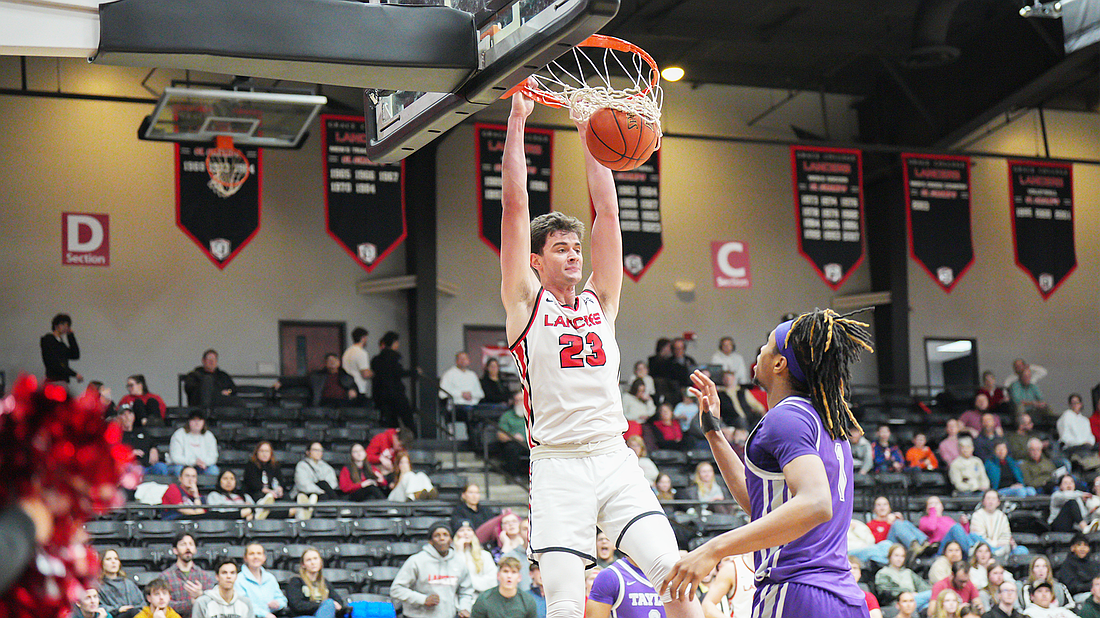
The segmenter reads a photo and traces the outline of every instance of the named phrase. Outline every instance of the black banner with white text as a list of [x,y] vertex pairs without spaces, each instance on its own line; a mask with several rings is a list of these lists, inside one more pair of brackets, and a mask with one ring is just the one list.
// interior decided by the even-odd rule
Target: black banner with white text
[[248,161],[250,173],[237,190],[227,197],[222,197],[211,188],[212,180],[206,166],[206,151],[214,145],[176,144],[177,199],[176,204],[177,226],[196,243],[208,258],[220,269],[224,269],[259,231],[261,222],[262,173],[262,151],[255,147],[237,147]]
[[623,246],[624,273],[637,283],[653,263],[663,247],[660,205],[660,152],[653,153],[647,162],[632,170],[613,172],[619,204],[619,215]]
[[[502,185],[501,166],[507,127],[502,125],[479,124],[475,125],[476,144],[475,148],[478,188],[479,237],[499,254],[500,250],[500,231],[502,212]],[[528,172],[527,186],[531,219],[551,211],[551,195],[553,131],[528,127],[525,132],[524,141]]]
[[911,256],[944,291],[949,294],[974,261],[971,227],[970,200],[970,158],[961,156],[902,154],[903,172],[906,191],[907,221]]
[[1009,184],[1016,263],[1034,281],[1043,299],[1048,299],[1076,268],[1074,228],[1072,164],[1042,161],[1008,160]]
[[805,146],[791,146],[792,178],[799,237],[799,251],[813,266],[824,281],[835,291],[842,285],[864,259],[863,236],[861,151]]

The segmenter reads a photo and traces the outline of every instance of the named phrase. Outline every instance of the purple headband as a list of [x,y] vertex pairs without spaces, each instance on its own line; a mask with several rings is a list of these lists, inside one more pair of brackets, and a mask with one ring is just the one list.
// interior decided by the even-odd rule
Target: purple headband
[[786,342],[787,336],[795,320],[789,320],[778,325],[775,330],[775,336],[777,349],[782,356],[787,360],[789,369],[791,376],[804,384],[808,382],[798,362],[793,348],[787,347]]

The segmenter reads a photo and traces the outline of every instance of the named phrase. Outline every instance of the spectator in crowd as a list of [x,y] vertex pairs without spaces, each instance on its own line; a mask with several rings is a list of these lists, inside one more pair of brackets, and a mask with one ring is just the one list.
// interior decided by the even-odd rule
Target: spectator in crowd
[[750,429],[755,427],[766,411],[766,409],[750,391],[739,384],[733,373],[725,372],[721,375],[721,385],[718,389],[718,394],[722,420],[728,425],[740,429]]
[[78,383],[82,383],[84,378],[81,374],[70,367],[69,362],[80,358],[80,350],[75,335],[72,330],[72,320],[68,314],[61,313],[54,316],[51,322],[51,331],[40,338],[40,345],[42,358],[45,369],[45,380],[50,381],[68,383],[71,378],[75,378]]
[[1016,605],[1018,598],[1018,591],[1015,583],[1010,580],[1006,580],[997,587],[996,602],[992,607],[990,611],[983,615],[983,618],[1022,618],[1025,616],[1016,609]]
[[873,561],[879,564],[886,564],[888,560],[888,550],[895,542],[887,540],[876,542],[874,534],[867,524],[857,518],[853,518],[850,522],[847,537],[849,555],[858,558],[863,562]]
[[496,545],[499,555],[504,555],[516,549],[525,547],[525,540],[522,535],[519,516],[515,513],[507,510],[500,520],[500,532],[497,537],[496,541]]
[[970,524],[967,516],[963,513],[961,522],[957,522],[951,517],[944,515],[944,507],[940,497],[932,495],[926,501],[925,514],[919,522],[918,528],[928,536],[928,543],[938,543],[940,547],[939,554],[943,555],[949,544],[953,542],[959,545],[962,555],[968,554],[973,544],[979,541],[962,527]]
[[537,618],[546,618],[546,602],[540,568],[537,562],[531,562],[529,568],[529,573],[532,583],[529,591],[536,604]]
[[163,425],[166,413],[166,404],[160,396],[150,392],[144,375],[140,374],[128,376],[126,383],[127,394],[119,400],[118,405],[120,410],[128,406],[134,411],[136,425],[143,426],[150,423],[158,425]]
[[354,377],[342,368],[340,357],[334,353],[327,353],[324,359],[325,367],[309,374],[309,382],[312,405],[330,407],[345,407],[354,403],[358,398],[359,394]]
[[484,394],[481,400],[481,404],[497,404],[506,405],[511,403],[512,397],[510,390],[503,379],[500,370],[500,363],[498,359],[494,357],[490,357],[486,362],[483,374],[480,380],[480,385]]
[[1009,456],[1007,444],[1002,441],[997,441],[993,450],[993,457],[985,461],[985,466],[991,489],[996,489],[1002,497],[1024,497],[1037,495],[1035,488],[1025,485],[1023,475],[1018,462]]
[[253,508],[243,506],[254,502],[251,496],[239,494],[238,489],[237,477],[233,471],[226,469],[220,475],[216,486],[207,496],[206,501],[207,505],[237,505],[235,509],[209,509],[213,512],[228,514],[232,519],[238,515],[245,520],[253,520]]
[[136,618],[180,618],[180,614],[171,604],[172,599],[170,589],[170,584],[163,579],[156,579],[147,584],[144,591],[147,605],[137,614]]
[[635,435],[630,437],[627,441],[627,445],[634,451],[637,457],[644,476],[651,486],[654,484],[659,473],[658,469],[655,464],[648,456],[644,439],[640,436]]
[[897,446],[892,444],[890,427],[884,424],[878,426],[876,433],[876,440],[873,445],[874,464],[873,469],[874,473],[895,472],[903,471],[905,464],[905,460]]
[[897,609],[896,618],[916,618],[917,614],[917,607],[914,593],[903,591],[898,597],[895,604]]
[[649,367],[645,361],[638,361],[634,364],[633,373],[634,380],[642,380],[652,401],[658,396],[653,377],[649,374]]
[[699,417],[699,408],[696,398],[686,389],[681,392],[680,402],[673,407],[673,416],[680,425],[682,436],[683,434],[683,448],[690,449],[695,442],[706,439],[699,430],[695,430],[693,423]]
[[110,548],[102,552],[100,575],[98,588],[101,606],[114,618],[132,618],[141,611],[144,603],[143,594],[134,581],[128,577],[122,567],[117,550]]
[[202,364],[187,374],[184,379],[184,389],[187,395],[189,405],[207,408],[217,406],[232,406],[238,403],[234,395],[236,388],[235,384],[230,375],[218,367],[219,357],[217,350],[209,349],[203,353]]
[[996,443],[1002,440],[1003,432],[996,425],[996,418],[992,413],[984,412],[981,417],[981,430],[974,439],[974,455],[984,462],[988,461],[994,457],[993,451]]
[[366,451],[362,444],[356,443],[351,446],[348,464],[342,468],[339,477],[339,487],[344,499],[354,501],[379,500],[384,499],[388,496],[389,490],[388,480],[380,470],[368,462]]
[[873,449],[870,443],[859,429],[853,428],[849,434],[849,440],[852,454],[854,471],[861,474],[866,474],[870,472],[874,464],[874,458]]
[[1018,590],[1015,582],[1011,575],[1007,572],[1003,566],[994,561],[988,567],[987,574],[988,582],[986,586],[980,589],[980,597],[983,607],[988,607],[993,608],[997,606],[1001,587],[1004,583],[1008,583],[1011,587],[1013,592],[1012,597],[1012,605],[1016,604]]
[[141,466],[145,474],[154,474],[165,475],[170,473],[167,464],[161,460],[161,455],[154,439],[146,434],[143,428],[137,425],[134,412],[131,406],[122,405],[114,418],[122,432],[121,442],[131,447],[136,463]]
[[1010,398],[1006,388],[1002,387],[997,384],[996,377],[993,371],[985,370],[982,375],[982,385],[979,390],[979,394],[985,395],[989,403],[991,409],[1000,413],[1004,413],[1004,406],[1010,403]]
[[956,491],[961,494],[973,494],[984,491],[990,488],[990,484],[983,461],[974,455],[974,445],[972,439],[968,436],[961,436],[959,440],[959,457],[952,462],[949,468],[949,478]]
[[999,509],[1001,502],[997,490],[987,489],[983,495],[980,509],[976,510],[970,521],[970,532],[983,538],[988,542],[995,555],[1005,556],[1011,553],[1026,553],[1026,548],[1018,548],[1012,537],[1010,523],[1004,512]]
[[984,588],[988,585],[988,570],[991,564],[997,564],[993,557],[992,550],[987,542],[982,541],[977,543],[973,548],[970,559],[970,581],[980,590]]
[[360,399],[368,398],[370,391],[370,382],[374,375],[370,365],[370,359],[366,347],[368,343],[368,329],[361,327],[357,327],[351,333],[352,343],[344,352],[342,356],[342,366],[355,381],[356,389]]
[[1017,409],[1017,414],[1027,413],[1032,414],[1051,414],[1050,406],[1045,402],[1045,398],[1042,392],[1033,381],[1030,368],[1024,368],[1017,381],[1012,383],[1009,387],[1009,392],[1012,400]]
[[289,580],[286,590],[287,606],[295,616],[311,616],[317,618],[331,618],[335,615],[342,615],[348,613],[348,608],[343,598],[338,591],[329,587],[324,578],[322,557],[318,549],[311,547],[304,551],[301,557],[297,574]]
[[433,499],[438,497],[438,491],[433,485],[429,477],[422,472],[414,470],[408,452],[400,451],[396,457],[396,469],[391,478],[391,491],[387,500],[399,502]]
[[[295,468],[295,490],[297,503],[304,505],[316,504],[320,500],[334,500],[339,499],[336,489],[339,485],[336,473],[332,466],[323,460],[324,448],[320,442],[312,442],[306,452],[306,457],[299,461]],[[308,519],[312,516],[312,509],[298,509],[298,517],[303,520]]]
[[1030,369],[1033,382],[1037,383],[1041,381],[1048,375],[1048,371],[1042,366],[1035,364],[1030,364],[1022,358],[1015,358],[1012,364],[1013,372],[1007,376],[1004,382],[1005,388],[1010,388],[1012,384],[1018,381],[1021,377],[1025,368]]
[[98,395],[100,405],[106,418],[113,417],[116,413],[116,406],[112,399],[112,395],[111,390],[104,385],[102,381],[93,380],[88,383],[85,392],[94,396]]
[[72,618],[112,618],[108,611],[100,605],[100,599],[98,591],[94,588],[89,588],[84,590],[83,594],[80,599],[75,605],[71,614]]
[[[1029,566],[1028,576],[1021,586],[1021,602],[1023,606],[1025,615],[1034,616],[1048,616],[1045,611],[1029,612],[1033,605],[1037,605],[1043,610],[1055,607],[1072,611],[1077,606],[1068,590],[1064,585],[1052,577],[1049,560],[1044,556],[1040,555],[1033,558]],[[1042,588],[1046,588],[1046,595],[1036,598],[1036,591]]]
[[[871,618],[882,618],[881,608],[877,599],[870,591],[861,589],[865,596],[865,601]],[[862,562],[857,558],[853,556],[849,556],[850,574],[857,583],[861,581],[862,577]]]
[[917,433],[913,439],[913,446],[907,450],[905,457],[908,467],[923,470],[934,470],[939,467],[939,463],[934,453],[927,445],[927,439],[924,433]]
[[522,566],[520,572],[521,578],[518,589],[526,591],[530,589],[531,583],[529,572],[529,565],[530,561],[527,553],[530,540],[530,519],[524,518],[519,521],[519,545],[509,551],[501,553],[498,563],[505,558],[510,556],[516,558]]
[[[988,397],[980,393],[975,396],[973,408],[964,412],[959,419],[962,428],[976,438],[982,431],[982,418],[984,414],[991,411]],[[994,422],[999,434],[1003,433],[1001,426],[1000,418],[994,415]]]
[[213,569],[217,579],[217,586],[207,591],[194,602],[192,618],[250,618],[256,614],[249,598],[237,590],[236,584],[239,574],[239,567],[232,559],[223,558],[216,562]]
[[1100,564],[1090,559],[1090,546],[1088,538],[1078,531],[1070,542],[1070,551],[1062,565],[1058,568],[1057,577],[1066,587],[1078,604],[1083,603],[1090,595],[1093,579],[1100,576]]
[[683,338],[678,337],[672,340],[671,347],[671,356],[668,360],[670,378],[674,384],[674,386],[682,392],[692,385],[689,376],[698,364],[694,358],[686,353],[687,341]]
[[931,597],[928,611],[929,615],[935,614],[943,598],[942,593],[947,590],[951,590],[957,594],[961,603],[969,603],[973,600],[979,598],[979,593],[977,589],[969,579],[970,564],[963,560],[958,560],[951,565],[951,575],[937,582],[932,586]]
[[515,476],[526,476],[529,471],[530,449],[527,438],[527,429],[524,411],[524,402],[525,394],[521,391],[517,391],[513,396],[513,404],[499,417],[495,434],[496,440],[490,447],[490,454],[500,458],[506,471]]
[[596,566],[602,569],[610,567],[618,558],[614,544],[606,534],[598,531],[596,539]]
[[1089,418],[1090,424],[1090,428],[1093,434],[1094,438],[1100,441],[1100,383],[1095,387],[1094,387],[1092,395],[1094,400],[1094,406],[1093,411]]
[[929,617],[940,618],[964,618],[962,611],[965,605],[961,603],[960,596],[954,590],[946,589],[940,593],[938,601],[938,609],[934,612],[929,612]]
[[412,446],[413,434],[410,428],[401,427],[388,429],[374,436],[369,442],[366,449],[368,463],[376,466],[385,474],[391,474],[396,466],[395,460],[397,453],[408,449]]
[[474,601],[474,592],[464,558],[451,547],[452,536],[449,524],[442,520],[432,525],[429,530],[430,540],[421,551],[409,557],[399,570],[391,584],[390,595],[393,599],[402,603],[404,615],[408,618],[450,618],[456,615],[460,618],[469,618]]
[[[265,440],[257,444],[244,467],[243,489],[246,495],[250,496],[256,504],[269,504],[283,497],[286,485],[282,475],[280,466],[275,458],[272,444]],[[256,509],[256,519],[264,519],[269,515],[269,511],[265,509]]]
[[199,473],[217,476],[220,471],[217,465],[219,454],[217,441],[214,435],[206,426],[206,419],[204,413],[197,408],[189,414],[186,427],[180,427],[172,435],[170,443],[170,456],[172,464],[169,468],[174,472],[178,472],[183,466],[193,466]]
[[[1026,457],[1027,451],[1027,442],[1033,438],[1044,440],[1044,436],[1041,435],[1035,430],[1033,420],[1030,414],[1025,414],[1017,416],[1017,426],[1015,430],[1006,436],[1006,442],[1009,447],[1009,454],[1017,460],[1021,460]],[[1048,446],[1044,442],[1044,447]]]
[[965,559],[960,543],[956,541],[950,541],[943,544],[943,551],[930,566],[928,573],[928,579],[932,584],[952,576],[952,565]]
[[[723,481],[716,479],[713,465],[706,460],[697,464],[689,485],[685,492],[683,499],[708,503],[732,500]],[[734,506],[727,504],[705,504],[701,506],[702,512],[711,512],[727,514],[732,512]]]
[[173,520],[183,518],[196,518],[206,515],[206,510],[200,506],[205,502],[197,486],[198,474],[193,466],[184,466],[179,473],[178,482],[170,485],[162,497],[161,504],[169,506],[182,505],[189,505],[183,508],[173,509],[167,509],[162,512],[161,518],[165,520]]
[[498,585],[480,593],[472,608],[471,617],[476,618],[538,618],[538,608],[535,599],[527,592],[519,589],[522,565],[519,560],[512,557],[504,557],[495,575]]
[[[480,380],[474,371],[469,369],[470,361],[468,354],[464,350],[455,354],[455,364],[444,372],[440,379],[440,399],[452,399],[458,410],[466,410],[478,404],[484,396]],[[463,415],[459,418],[468,418]]]
[[1074,477],[1068,474],[1060,476],[1058,489],[1052,493],[1048,521],[1052,531],[1069,533],[1082,531],[1087,524],[1086,516],[1090,513],[1083,500],[1090,495],[1077,489]]
[[[194,601],[200,597],[204,591],[214,587],[218,583],[214,574],[201,568],[193,562],[196,546],[194,536],[183,531],[175,536],[171,553],[177,558],[173,565],[161,573],[159,581],[166,583],[166,591],[170,596],[171,608],[183,616],[191,616]],[[146,591],[147,600],[149,595],[149,587]]]
[[914,593],[918,612],[923,610],[929,605],[931,594],[931,585],[906,566],[908,555],[906,549],[903,545],[895,543],[890,547],[888,555],[888,563],[875,574],[874,582],[883,603],[887,603],[898,597],[902,592]]
[[[483,549],[476,535],[472,522],[464,520],[458,523],[454,537],[454,549],[464,558],[470,577],[471,585],[477,595],[493,588],[497,581],[498,568],[491,553],[487,550]],[[521,579],[517,571],[517,582]]]
[[654,429],[654,436],[658,449],[681,450],[683,437],[680,423],[674,418],[672,405],[664,401],[657,409],[656,413],[649,423]]
[[893,510],[889,501],[885,496],[877,496],[874,501],[871,518],[867,524],[872,532],[876,543],[887,541],[900,544],[904,547],[911,549],[917,556],[927,548],[928,536],[914,525],[902,514]]
[[1100,618],[1100,577],[1096,577],[1092,579],[1089,597],[1078,606],[1078,615],[1082,618]]
[[676,377],[676,369],[672,360],[672,340],[662,337],[657,340],[655,354],[648,358],[648,370],[654,381],[660,401],[678,401],[680,391]]
[[1056,469],[1050,458],[1045,455],[1042,442],[1037,438],[1032,438],[1027,441],[1027,457],[1019,463],[1024,485],[1035,488],[1037,492],[1047,493],[1053,485],[1052,477]]
[[659,595],[640,568],[629,558],[622,558],[605,567],[596,575],[586,600],[584,614],[585,618],[608,618],[613,615],[619,617],[652,617],[665,616],[664,608]]
[[394,428],[402,426],[413,430],[416,424],[414,414],[406,393],[403,378],[413,376],[415,371],[404,369],[401,364],[401,355],[398,351],[401,342],[397,332],[389,331],[379,340],[379,352],[371,361],[371,368],[374,374],[372,382],[374,403],[381,413],[383,425]]
[[654,491],[660,503],[677,500],[677,490],[672,485],[671,477],[666,473],[659,473],[654,485]]
[[945,427],[946,431],[946,437],[941,440],[937,449],[942,465],[948,468],[959,455],[958,441],[961,428],[961,424],[955,419],[949,419],[946,423]]
[[469,522],[475,531],[499,514],[490,507],[484,507],[480,505],[481,494],[479,485],[471,482],[466,484],[460,496],[460,501],[452,514],[452,523],[456,528],[463,522]]
[[275,618],[278,613],[287,608],[288,600],[273,575],[264,568],[266,561],[266,555],[265,548],[259,542],[252,542],[245,546],[244,559],[245,567],[236,579],[235,586],[238,592],[243,596],[248,598],[253,610],[253,615],[257,618]]
[[751,382],[750,376],[748,374],[743,356],[736,352],[736,347],[734,339],[729,336],[721,337],[718,347],[718,351],[713,354],[710,360],[710,364],[721,366],[724,373],[729,373],[733,374],[733,378],[737,384],[745,384]]
[[1066,608],[1058,607],[1052,603],[1052,586],[1044,582],[1037,585],[1031,594],[1031,603],[1024,611],[1024,615],[1033,618],[1078,618],[1076,614]]
[[622,403],[624,416],[629,423],[643,424],[651,418],[656,411],[656,407],[649,395],[644,382],[636,379],[630,386],[628,391],[622,395]]
[[1062,452],[1064,456],[1095,454],[1097,450],[1095,436],[1093,436],[1089,419],[1083,413],[1083,403],[1081,395],[1073,392],[1068,399],[1069,408],[1062,413],[1057,422],[1058,435],[1062,445]]
[[1093,483],[1091,495],[1086,498],[1085,505],[1087,514],[1086,517],[1088,523],[1085,532],[1094,532],[1100,525],[1096,523],[1100,520],[1100,474],[1093,479]]

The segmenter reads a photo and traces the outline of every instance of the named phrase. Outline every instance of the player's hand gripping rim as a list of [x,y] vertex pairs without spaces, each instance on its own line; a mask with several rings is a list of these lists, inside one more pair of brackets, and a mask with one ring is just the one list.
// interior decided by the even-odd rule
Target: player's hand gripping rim
[[[696,370],[689,376],[694,386],[688,388],[688,392],[699,401],[700,417],[700,424],[704,432],[720,429],[717,422],[720,418],[720,404],[716,385],[709,377],[700,370]],[[711,418],[707,419],[703,416],[708,414]]]

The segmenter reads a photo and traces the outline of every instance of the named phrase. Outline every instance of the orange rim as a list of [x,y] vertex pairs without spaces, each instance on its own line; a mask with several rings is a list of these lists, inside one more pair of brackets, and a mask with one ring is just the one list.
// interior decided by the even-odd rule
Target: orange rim
[[[247,159],[242,152],[234,147],[232,136],[218,135],[215,138],[215,144],[214,148],[208,149],[205,160],[206,168],[211,179],[215,182],[229,189],[232,189],[240,186],[246,181],[250,174],[247,165]],[[227,181],[220,177],[214,171],[211,166],[211,158],[218,150],[226,150],[238,156],[246,162],[245,172],[238,182]]]

